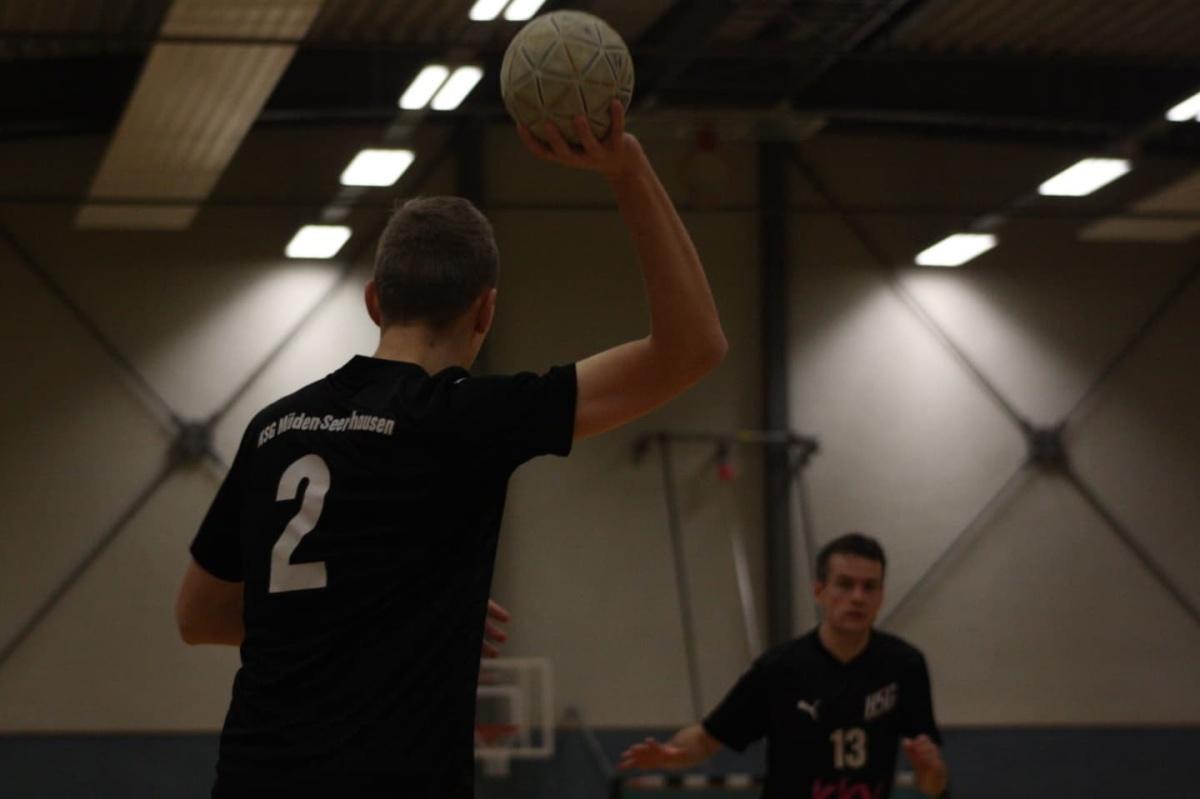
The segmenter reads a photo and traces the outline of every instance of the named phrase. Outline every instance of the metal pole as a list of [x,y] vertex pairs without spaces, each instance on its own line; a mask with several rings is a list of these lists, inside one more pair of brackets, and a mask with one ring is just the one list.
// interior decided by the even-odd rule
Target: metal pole
[[715,460],[717,481],[722,490],[721,514],[724,525],[729,534],[737,588],[749,660],[754,660],[763,649],[761,632],[759,627],[757,609],[749,567],[744,534],[736,506],[735,485],[732,472],[727,475],[722,473],[722,468],[730,468],[728,447],[721,443]]
[[662,436],[659,440],[662,471],[667,509],[667,517],[674,559],[675,575],[678,594],[693,714],[696,719],[702,718],[703,710],[700,688],[700,679],[692,617],[692,607],[686,569],[686,558],[683,550],[682,527],[679,514],[670,444],[666,437]]
[[[788,287],[788,234],[785,215],[789,197],[787,182],[789,145],[765,141],[758,146],[758,174],[759,230],[762,324],[760,331],[763,369],[762,395],[763,425],[767,430],[785,430],[789,428],[787,333]],[[792,553],[791,482],[788,447],[766,446],[764,450],[763,511],[766,556],[768,643],[777,645],[794,635],[792,585],[793,557]]]

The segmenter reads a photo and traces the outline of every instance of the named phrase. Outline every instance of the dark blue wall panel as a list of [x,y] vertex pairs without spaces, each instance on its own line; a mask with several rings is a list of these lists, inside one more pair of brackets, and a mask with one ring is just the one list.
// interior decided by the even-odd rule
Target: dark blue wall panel
[[[956,799],[1142,799],[1146,797],[1200,797],[1200,727],[1161,729],[947,729],[946,756],[951,769]],[[4,799],[131,799],[146,798],[199,799],[208,796],[216,753],[216,736],[208,734],[114,735],[0,735],[0,796]],[[478,780],[478,799],[609,799],[610,784],[587,739],[574,731],[559,733],[557,757],[551,762],[514,762],[508,778]],[[649,734],[666,735],[664,730],[603,730],[594,735],[605,758],[612,764],[623,748]],[[762,760],[760,748],[741,756],[725,751],[709,765],[709,772],[759,772]],[[663,792],[663,798],[701,799],[700,792]]]

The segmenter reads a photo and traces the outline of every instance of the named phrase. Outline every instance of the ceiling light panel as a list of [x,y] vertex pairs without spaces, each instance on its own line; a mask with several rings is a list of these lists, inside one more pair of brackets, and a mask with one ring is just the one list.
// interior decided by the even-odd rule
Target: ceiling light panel
[[1039,194],[1046,196],[1085,196],[1112,182],[1130,171],[1130,162],[1124,159],[1104,158],[1085,158],[1041,184],[1038,189]]
[[916,255],[915,261],[918,265],[927,266],[954,267],[961,265],[997,246],[997,238],[991,234],[969,233],[958,233],[952,235]]
[[522,21],[530,19],[534,16],[544,3],[544,0],[514,0],[506,9],[504,13],[504,18],[511,21]]
[[415,159],[412,150],[396,149],[364,149],[354,158],[341,175],[340,182],[348,186],[391,186],[395,184]]
[[319,259],[333,258],[352,235],[349,227],[334,225],[305,225],[298,230],[285,249],[286,256],[290,258]]
[[477,0],[468,13],[470,19],[476,21],[486,21],[495,20],[509,0]]
[[478,83],[483,75],[482,69],[474,66],[464,66],[456,69],[432,99],[431,106],[434,110],[447,111],[456,109]]
[[1166,117],[1169,121],[1176,122],[1183,122],[1193,120],[1200,119],[1200,93],[1198,93],[1174,106],[1166,112]]
[[449,69],[443,65],[431,64],[423,68],[410,84],[399,100],[399,107],[406,110],[417,110],[425,107],[444,83],[449,75]]

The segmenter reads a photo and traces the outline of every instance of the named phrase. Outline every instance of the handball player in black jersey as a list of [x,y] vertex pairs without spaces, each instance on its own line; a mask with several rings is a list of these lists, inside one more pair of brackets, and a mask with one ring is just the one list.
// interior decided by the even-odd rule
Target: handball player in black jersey
[[684,226],[636,138],[624,132],[623,108],[614,102],[612,133],[597,143],[582,116],[575,122],[584,147],[575,150],[548,124],[545,146],[521,128],[519,133],[534,157],[595,172],[607,179],[637,251],[651,315],[648,336],[547,372],[481,377],[468,372],[490,328],[496,308],[497,250],[489,222],[467,201],[457,198],[412,199],[396,211],[379,241],[373,279],[365,289],[366,309],[382,332],[373,357],[356,356],[331,374],[264,408],[250,421],[228,474],[196,536],[175,609],[184,641],[238,645],[242,655],[221,737],[214,796],[466,798],[472,796],[475,695],[491,578],[508,478],[519,465],[542,454],[568,455],[574,440],[616,428],[679,395],[721,362],[727,346],[701,262]]
[[763,799],[887,799],[891,792],[898,748],[902,748],[915,773],[917,789],[933,798],[946,794],[947,770],[940,753],[941,737],[933,716],[929,675],[921,652],[899,638],[871,628],[882,603],[885,556],[876,540],[853,532],[828,543],[818,555],[815,595],[823,615],[818,627],[806,635],[770,649],[758,659],[703,722],[685,727],[664,744],[649,738],[622,754],[621,768],[670,769],[691,767],[707,759],[724,745],[741,752],[759,738],[766,738],[766,772]]

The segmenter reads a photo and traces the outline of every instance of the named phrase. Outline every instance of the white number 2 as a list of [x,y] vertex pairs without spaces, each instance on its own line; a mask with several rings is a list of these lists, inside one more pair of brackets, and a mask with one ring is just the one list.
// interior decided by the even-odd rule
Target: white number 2
[[273,546],[269,580],[269,593],[324,588],[327,582],[326,566],[323,561],[291,564],[291,557],[303,538],[316,527],[323,508],[324,499],[330,487],[330,472],[324,460],[316,454],[308,454],[294,462],[284,471],[278,487],[276,501],[296,499],[302,481],[307,479],[308,483],[299,511],[292,518]]
[[846,730],[838,729],[829,736],[834,746],[834,764],[837,769],[851,768],[856,769],[865,765],[867,757],[866,744],[866,732],[861,728],[851,728]]

